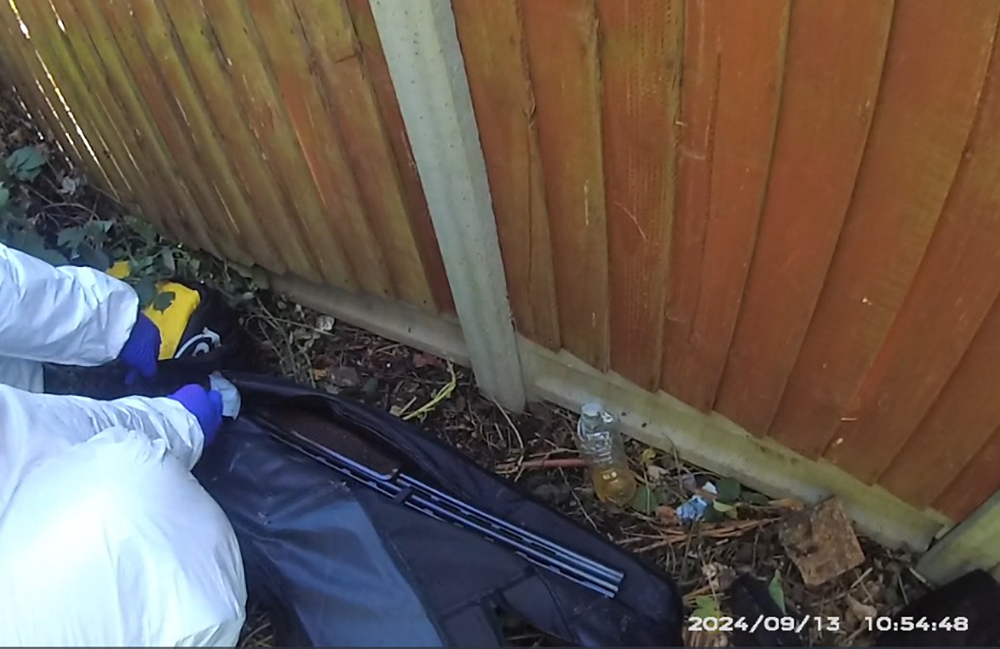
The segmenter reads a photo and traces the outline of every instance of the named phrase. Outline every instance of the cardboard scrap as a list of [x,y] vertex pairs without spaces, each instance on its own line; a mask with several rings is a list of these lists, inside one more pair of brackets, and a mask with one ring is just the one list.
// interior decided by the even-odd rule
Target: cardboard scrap
[[834,498],[830,498],[804,510],[790,513],[779,526],[779,537],[784,548],[801,573],[804,583],[809,587],[823,584],[862,564],[865,558],[849,518],[840,501]]

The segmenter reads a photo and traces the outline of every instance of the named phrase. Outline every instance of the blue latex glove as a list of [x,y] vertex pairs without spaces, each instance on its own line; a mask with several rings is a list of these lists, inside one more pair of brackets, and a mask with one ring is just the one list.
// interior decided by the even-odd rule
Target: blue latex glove
[[183,387],[168,397],[178,402],[188,410],[198,421],[204,435],[206,448],[213,441],[222,423],[223,400],[221,394],[214,390],[208,390],[196,384],[190,384]]
[[161,344],[161,335],[157,326],[144,314],[140,312],[127,340],[118,357],[129,369],[125,379],[126,385],[132,385],[140,374],[149,379],[156,375],[158,358]]

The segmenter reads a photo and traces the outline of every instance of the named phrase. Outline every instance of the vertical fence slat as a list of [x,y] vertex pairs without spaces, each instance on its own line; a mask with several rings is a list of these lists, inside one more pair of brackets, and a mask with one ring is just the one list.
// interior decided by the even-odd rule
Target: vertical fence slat
[[[402,186],[390,145],[381,121],[376,100],[360,59],[360,47],[353,32],[346,6],[341,2],[311,3],[298,3],[297,10],[308,42],[315,57],[335,122],[339,128],[346,155],[345,170],[353,169],[361,199],[367,210],[370,226],[381,249],[396,293],[407,302],[425,308],[434,308],[434,299],[423,260],[418,249],[415,230],[409,217]],[[350,55],[334,57],[333,53],[343,50],[330,48],[328,39],[339,29],[338,41],[348,43]]]
[[673,225],[667,299],[665,312],[660,387],[667,391],[678,390],[672,378],[673,373],[685,374],[688,370],[680,364],[676,351],[690,344],[701,286],[702,268],[711,194],[711,178],[715,122],[718,100],[720,61],[718,49],[720,19],[716,14],[714,0],[691,0],[685,3],[680,115],[677,172],[677,199]]
[[[260,219],[290,270],[307,279],[323,281],[312,250],[306,246],[281,199],[237,104],[226,77],[222,71],[205,37],[199,15],[189,3],[163,3],[177,15],[168,17],[181,23],[177,34],[181,47],[176,49],[170,24],[156,2],[144,1],[130,3],[143,39],[165,82],[183,111],[193,113],[187,118],[195,128],[204,131],[213,127],[218,133],[224,156],[236,169]],[[204,134],[197,137],[203,141],[209,139]],[[206,120],[211,120],[212,127],[206,125]],[[203,116],[202,107],[210,116]]]
[[[982,448],[977,450],[971,460],[934,502],[934,508],[957,521],[963,520],[972,514],[983,503],[1000,489],[1000,472],[996,471],[1000,463],[1000,431],[996,431]],[[990,394],[990,400],[995,400],[995,392]]]
[[860,451],[853,443],[840,450],[849,432],[843,429],[833,438],[842,419],[853,419],[860,405],[853,400],[885,337],[915,274],[956,173],[970,131],[989,56],[999,5],[990,0],[957,4],[946,2],[900,3],[896,6],[879,96],[851,207],[809,330],[771,430],[772,437],[809,458],[824,453],[834,461],[864,474],[863,459],[872,440],[865,440]]
[[[691,321],[683,336],[667,335],[663,389],[693,406],[706,411],[713,403],[721,377],[736,321],[754,245],[768,177],[782,83],[788,10],[788,0],[764,0],[752,3],[719,1],[709,15],[718,21],[717,89],[707,224],[700,268],[684,270],[701,274],[695,313],[684,315]],[[710,40],[703,47],[712,48]],[[713,26],[706,25],[707,34]]]
[[114,191],[109,188],[107,178],[97,162],[85,148],[81,151],[74,137],[75,133],[62,122],[54,108],[53,103],[42,90],[41,81],[44,77],[36,72],[27,62],[28,56],[37,64],[34,54],[34,48],[25,38],[20,29],[13,11],[8,4],[0,3],[0,54],[4,59],[6,72],[14,77],[11,81],[17,85],[22,96],[32,103],[32,111],[43,118],[47,128],[67,154],[80,169],[90,174],[93,181],[102,184],[105,191]]
[[598,0],[603,117],[603,146],[609,258],[611,368],[643,388],[652,390],[658,387],[663,345],[663,318],[666,296],[675,196],[677,136],[680,97],[681,37],[683,3],[679,0]]
[[346,242],[340,240],[311,176],[308,165],[290,125],[286,110],[280,99],[271,74],[260,53],[241,3],[207,1],[202,4],[220,60],[225,63],[231,82],[230,87],[243,107],[243,113],[265,156],[271,173],[271,182],[277,184],[283,191],[289,211],[285,213],[295,219],[316,253],[316,259],[327,280],[336,286],[354,288],[354,273],[345,253]]
[[23,68],[26,79],[34,78],[37,90],[52,113],[54,120],[65,128],[68,139],[95,178],[111,196],[120,199],[119,188],[111,178],[119,179],[114,175],[115,169],[105,170],[104,165],[108,162],[105,156],[99,157],[94,149],[89,146],[82,129],[70,115],[54,82],[50,77],[33,42],[22,33],[18,19],[9,3],[0,3],[0,13],[9,33],[11,49],[14,50]]
[[783,89],[770,177],[756,245],[736,330],[714,408],[758,436],[767,432],[803,340],[847,212],[866,141],[879,85],[893,9],[892,0],[816,0],[792,5]]
[[52,5],[65,31],[70,50],[77,62],[92,93],[96,95],[116,131],[125,143],[125,147],[158,208],[165,228],[178,234],[181,241],[218,255],[220,248],[231,256],[238,252],[237,248],[222,241],[206,227],[205,217],[194,201],[183,181],[170,164],[169,156],[163,152],[157,129],[146,121],[141,104],[137,104],[127,85],[108,78],[107,60],[103,66],[86,28],[76,12],[75,3],[62,0],[54,0]]
[[[144,174],[153,174],[158,189],[165,189],[168,194],[173,183],[162,182],[164,178],[179,178],[178,169],[173,166],[158,129],[150,121],[144,104],[137,94],[126,71],[120,54],[115,46],[113,37],[103,22],[94,20],[98,15],[90,1],[72,2],[52,0],[67,31],[67,35],[76,51],[77,57],[86,68],[89,83],[103,86],[108,100],[118,105],[115,114],[124,121],[118,130],[136,131],[131,141],[140,152]],[[185,210],[187,219],[185,229],[193,233],[200,247],[210,251],[219,246],[228,254],[239,251],[225,241],[218,242],[215,234],[201,226],[206,213],[203,207],[194,204],[182,181],[175,194],[180,201],[179,206]],[[185,215],[178,214],[175,218],[184,218]]]
[[[286,266],[277,257],[271,245],[252,218],[252,213],[206,120],[203,109],[198,103],[186,105],[179,115],[178,102],[184,97],[175,93],[168,94],[165,86],[134,31],[128,6],[119,0],[81,0],[77,6],[91,26],[107,40],[105,48],[117,47],[124,68],[119,73],[120,82],[129,84],[162,134],[163,141],[179,168],[180,173],[201,198],[203,213],[210,212],[220,221],[229,221],[240,245],[246,244],[254,261],[275,272],[285,272]],[[105,58],[112,62],[114,54],[108,53]]]
[[[22,19],[27,26],[40,61],[55,91],[65,99],[67,110],[85,140],[99,159],[119,197],[130,202],[133,206],[138,204],[145,213],[150,202],[136,194],[136,187],[141,181],[120,139],[87,86],[73,56],[68,50],[64,37],[57,27],[47,4],[34,0],[24,0],[17,6]],[[146,216],[159,222],[157,211]]]
[[[858,394],[857,420],[840,424],[846,438],[840,450],[847,457],[864,459],[843,464],[864,481],[875,481],[905,444],[907,451],[896,466],[909,467],[903,476],[898,471],[882,482],[896,491],[904,490],[907,483],[921,485],[926,473],[944,470],[940,454],[948,452],[912,435],[959,363],[987,313],[1000,293],[1000,99],[1000,53],[996,39],[978,114],[955,179],[917,274],[869,373]],[[981,408],[981,402],[965,398],[966,408]],[[954,428],[959,437],[967,438],[970,433],[962,428]],[[915,454],[924,461],[913,462]]]
[[546,184],[561,340],[567,350],[594,367],[605,371],[609,363],[609,300],[607,232],[601,143],[600,88],[597,48],[597,17],[592,3],[572,0],[550,0],[539,2],[521,1],[531,78],[534,87],[541,154]]
[[513,312],[520,333],[550,349],[559,349],[559,328],[544,181],[534,114],[534,98],[528,71],[523,33],[516,0],[452,0],[490,183],[492,198]]
[[[50,85],[66,99],[66,103],[73,106],[73,121],[100,162],[117,194],[124,200],[137,201],[132,188],[115,158],[121,153],[121,144],[117,137],[110,143],[105,142],[99,126],[99,116],[90,100],[89,91],[84,85],[78,74],[74,77],[68,64],[61,33],[56,29],[54,34],[49,31],[35,10],[36,0],[23,0],[18,7],[19,14],[29,30],[29,36],[38,54],[38,58],[51,78]],[[116,147],[113,155],[110,147]]]
[[135,161],[130,150],[136,143],[126,141],[127,129],[121,120],[114,117],[110,99],[101,93],[100,83],[87,78],[58,25],[56,17],[49,3],[38,0],[22,0],[19,7],[43,59],[49,66],[59,91],[63,93],[88,141],[98,156],[106,160],[105,169],[112,173],[119,194],[138,205],[143,216],[151,221],[163,232],[175,238],[191,241],[193,237],[174,221],[166,218],[164,210],[169,210],[172,206],[166,195],[156,192]]
[[[286,3],[274,0],[265,0],[247,3],[267,57],[291,126],[281,137],[297,141],[307,166],[306,179],[311,177],[320,202],[303,204],[299,211],[321,210],[327,228],[333,228],[360,287],[367,291],[381,295],[392,295],[392,288],[381,252],[366,218],[352,173],[344,157],[342,144],[318,89],[318,79],[312,74],[304,45]],[[259,86],[267,81],[249,76],[249,82]],[[253,74],[263,74],[263,68],[254,66]],[[231,51],[232,58],[246,55]],[[290,173],[303,173],[293,168]]]
[[315,62],[316,83],[329,109],[329,128],[338,140],[336,169],[342,183],[350,187],[351,200],[358,206],[361,222],[372,242],[371,254],[379,260],[374,272],[386,293],[393,293],[414,305],[425,306],[433,300],[412,235],[400,191],[395,161],[381,126],[377,106],[362,69],[359,50],[346,6],[339,0],[321,3],[285,0],[291,7],[292,15],[298,24],[309,55]]
[[75,164],[80,165],[81,162],[74,146],[69,142],[58,121],[54,120],[46,100],[42,96],[31,75],[25,71],[19,52],[15,53],[11,45],[21,45],[23,37],[14,37],[14,29],[20,30],[14,25],[6,23],[2,14],[0,14],[0,36],[7,32],[8,36],[0,39],[0,74],[5,82],[14,89],[19,101],[24,104],[39,131],[51,142],[53,138],[57,139],[56,145],[64,149],[66,154]]
[[[980,489],[983,483],[994,484],[992,476],[1000,474],[994,466],[988,473],[976,470],[981,449],[1000,426],[1000,399],[996,399],[996,386],[1000,384],[1000,299],[993,305],[954,372],[912,435],[906,448],[894,461],[880,482],[891,491],[918,505],[929,505],[944,492],[953,479],[969,486],[960,489]],[[929,353],[942,342],[940,338],[951,334],[938,331],[934,344],[923,351]],[[941,499],[942,511],[949,513],[949,497]],[[919,408],[919,402],[911,402],[910,407]]]
[[453,314],[455,307],[431,218],[404,124],[368,0],[347,0],[353,26],[362,49],[362,56],[367,77],[372,86],[384,124],[384,128],[392,148],[402,183],[409,216],[435,303],[440,311]]

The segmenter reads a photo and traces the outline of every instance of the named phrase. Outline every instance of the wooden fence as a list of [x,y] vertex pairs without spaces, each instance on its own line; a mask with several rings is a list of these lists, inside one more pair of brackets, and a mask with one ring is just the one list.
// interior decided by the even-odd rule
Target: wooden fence
[[208,2],[93,0],[23,0],[0,3],[1,49],[5,71],[14,79],[36,117],[96,180],[177,239],[222,256],[326,284],[399,299],[420,307],[446,313],[454,310],[437,243],[370,10],[365,0]]
[[[713,411],[810,459],[829,461],[867,484],[878,484],[917,508],[930,507],[960,521],[1000,487],[1000,301],[1000,56],[993,56],[1000,1],[987,0],[451,0],[488,179],[513,315],[519,334],[552,351],[564,350],[597,370],[613,372],[649,392],[663,391],[705,412]],[[226,257],[331,286],[392,298],[447,316],[455,307],[397,97],[368,0],[16,0],[0,3],[0,62],[37,119],[91,176],[178,239]]]
[[595,367],[614,371],[648,390],[661,389],[700,409],[719,412],[758,436],[769,436],[809,458],[824,457],[866,482],[880,484],[907,501],[962,519],[1000,485],[1000,303],[1000,56],[992,56],[1000,4],[993,0],[954,3],[947,0],[691,0],[508,1],[452,0],[490,178],[513,308],[520,332],[551,348],[563,347]]

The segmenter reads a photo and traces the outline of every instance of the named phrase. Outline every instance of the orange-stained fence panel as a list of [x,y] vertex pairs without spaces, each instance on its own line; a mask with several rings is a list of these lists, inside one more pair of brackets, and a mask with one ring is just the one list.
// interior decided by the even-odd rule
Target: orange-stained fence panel
[[1000,6],[995,0],[809,0],[694,0],[659,2],[640,0],[452,0],[483,145],[515,317],[522,334],[548,347],[560,347],[600,370],[612,371],[648,390],[661,389],[701,410],[719,412],[758,436],[769,436],[811,459],[825,457],[866,483],[880,483],[905,500],[962,518],[1000,486],[996,471],[980,458],[1000,455],[1000,412],[989,395],[1000,382],[1000,224],[997,97],[1000,57],[993,54]]
[[448,313],[453,310],[436,241],[413,163],[404,154],[405,140],[377,37],[371,34],[366,0],[314,3],[309,0],[246,2],[239,0],[15,0],[0,7],[3,67],[45,129],[104,189],[132,204],[166,234],[229,259],[322,283],[396,298],[424,309]]
[[[523,336],[653,391],[662,390],[702,411],[718,413],[813,460],[831,461],[863,482],[880,485],[911,504],[962,519],[999,488],[1000,426],[1000,236],[1000,2],[992,0],[451,0],[487,172],[514,321]],[[451,314],[455,306],[369,0],[15,0],[0,3],[0,70],[16,87],[41,128],[93,179],[173,237],[234,260]]]

